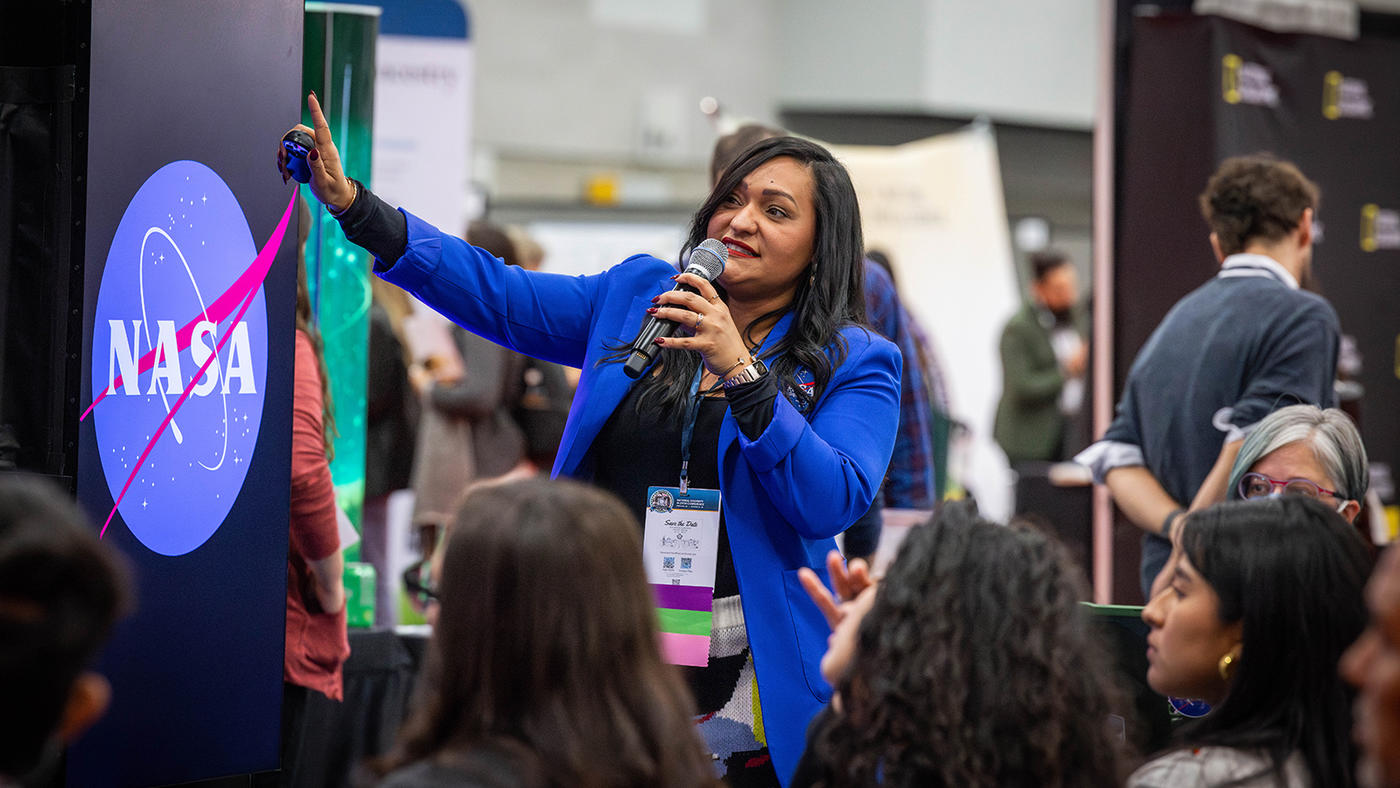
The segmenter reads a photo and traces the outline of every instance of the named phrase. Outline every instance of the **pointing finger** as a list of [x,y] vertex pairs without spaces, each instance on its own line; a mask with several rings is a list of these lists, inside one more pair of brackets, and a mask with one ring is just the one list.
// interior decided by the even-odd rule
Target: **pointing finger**
[[315,93],[313,91],[308,94],[307,105],[312,118],[314,129],[314,134],[318,143],[322,142],[322,136],[323,132],[325,136],[325,141],[330,142],[330,130],[327,122]]

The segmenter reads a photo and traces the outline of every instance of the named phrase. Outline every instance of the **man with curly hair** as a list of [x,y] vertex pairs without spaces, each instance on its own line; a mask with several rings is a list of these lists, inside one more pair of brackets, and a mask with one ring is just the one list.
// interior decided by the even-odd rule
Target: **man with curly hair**
[[1180,300],[1169,312],[1140,351],[1131,368],[1114,420],[1100,440],[1075,459],[1093,469],[1096,481],[1106,484],[1122,512],[1144,532],[1141,580],[1144,596],[1170,553],[1170,532],[1186,510],[1203,508],[1224,498],[1229,472],[1246,434],[1276,408],[1304,403],[1331,408],[1340,334],[1338,315],[1324,298],[1299,288],[1309,278],[1318,188],[1292,164],[1264,154],[1228,158],[1210,179],[1199,203],[1210,230],[1210,243],[1221,266],[1219,274]]

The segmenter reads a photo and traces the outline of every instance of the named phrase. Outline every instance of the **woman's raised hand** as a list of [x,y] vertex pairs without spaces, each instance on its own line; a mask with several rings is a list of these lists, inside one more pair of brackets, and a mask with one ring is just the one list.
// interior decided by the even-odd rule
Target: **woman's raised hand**
[[835,592],[834,596],[811,569],[803,567],[798,570],[799,582],[825,616],[833,631],[847,613],[847,606],[864,590],[876,584],[869,572],[869,566],[864,559],[856,558],[847,564],[837,550],[831,550],[827,557],[827,566]]
[[[307,104],[315,128],[299,124],[293,128],[310,134],[315,141],[315,148],[308,153],[307,160],[311,174],[309,185],[313,195],[333,212],[338,213],[348,208],[355,198],[356,189],[345,174],[327,122],[313,91],[308,95]],[[291,176],[287,169],[288,153],[279,143],[278,150],[278,168],[285,182]]]
[[695,293],[679,290],[665,291],[653,299],[654,306],[647,311],[657,317],[674,322],[689,332],[689,336],[677,334],[667,338],[657,338],[657,343],[665,347],[696,351],[702,356],[706,369],[718,377],[722,378],[746,366],[751,358],[751,354],[732,318],[727,305],[721,298],[712,283],[692,273],[681,273],[676,278],[677,282],[695,288]]

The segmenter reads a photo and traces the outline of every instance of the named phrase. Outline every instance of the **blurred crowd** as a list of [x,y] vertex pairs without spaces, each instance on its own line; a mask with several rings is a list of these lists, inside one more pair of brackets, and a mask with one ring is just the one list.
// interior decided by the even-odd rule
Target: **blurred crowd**
[[[902,305],[888,258],[859,244],[859,229],[801,222],[804,212],[843,211],[844,171],[819,145],[749,126],[716,146],[712,196],[697,214],[691,241],[720,237],[737,265],[728,278],[700,282],[665,260],[630,260],[594,278],[541,275],[542,250],[522,232],[479,221],[424,253],[419,238],[447,239],[335,173],[327,130],[316,196],[375,258],[376,271],[454,318],[435,342],[407,292],[375,279],[371,318],[363,558],[380,567],[379,623],[390,623],[405,590],[434,627],[410,714],[391,750],[354,767],[357,783],[386,786],[1400,786],[1400,559],[1356,525],[1368,503],[1368,455],[1354,420],[1333,405],[1340,336],[1332,307],[1306,288],[1316,190],[1293,165],[1263,156],[1228,160],[1207,185],[1200,202],[1222,270],[1172,309],[1133,365],[1112,427],[1078,457],[1144,534],[1143,608],[1091,607],[1083,567],[1039,517],[992,522],[946,477],[950,422],[942,371],[924,330]],[[125,572],[61,492],[32,477],[0,476],[0,682],[9,712],[0,716],[0,784],[43,784],[61,770],[62,748],[102,713],[111,692],[91,661],[132,595]],[[303,275],[298,307],[282,781],[294,786],[307,693],[340,699],[348,645],[334,498],[327,462],[336,423]],[[1073,424],[1084,404],[1088,339],[1071,259],[1049,251],[1032,257],[1028,302],[1007,324],[1001,345],[1005,381],[995,435],[1020,473],[1074,454]],[[641,505],[656,466],[675,463],[682,483],[724,490],[708,664],[680,670],[666,649],[642,542],[654,508]],[[645,313],[680,322],[646,380],[601,407],[613,337],[565,337],[560,326],[601,325],[616,290],[624,307],[665,287]],[[401,579],[389,559],[397,491],[413,492],[410,527],[423,559]],[[921,511],[888,564],[875,562],[884,508]],[[517,308],[526,294],[555,310],[530,326]],[[442,285],[421,272],[448,269],[477,289]]]

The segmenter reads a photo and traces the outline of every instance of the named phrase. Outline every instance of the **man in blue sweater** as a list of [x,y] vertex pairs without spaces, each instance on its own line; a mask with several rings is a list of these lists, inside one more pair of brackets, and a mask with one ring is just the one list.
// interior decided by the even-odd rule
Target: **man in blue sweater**
[[1114,420],[1100,440],[1075,458],[1093,469],[1096,480],[1107,485],[1118,507],[1144,532],[1141,580],[1144,596],[1170,553],[1170,534],[1186,512],[1224,500],[1229,472],[1243,439],[1257,422],[1277,408],[1304,402],[1331,408],[1340,332],[1337,314],[1322,297],[1298,288],[1310,270],[1317,189],[1294,165],[1263,154],[1226,159],[1209,181],[1199,203],[1211,230],[1210,242],[1221,265],[1220,273],[1178,302],[1158,326],[1133,362]]

